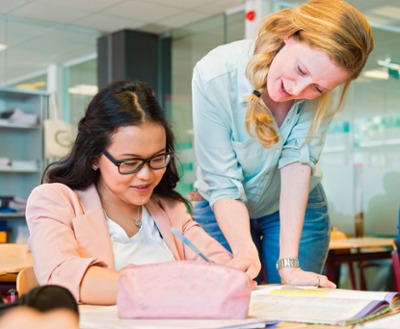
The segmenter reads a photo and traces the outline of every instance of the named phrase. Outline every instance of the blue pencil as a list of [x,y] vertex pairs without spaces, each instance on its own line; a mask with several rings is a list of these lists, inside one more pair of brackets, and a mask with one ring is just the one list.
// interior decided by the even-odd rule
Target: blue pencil
[[195,253],[203,259],[208,262],[211,262],[211,260],[200,251],[190,240],[179,232],[175,227],[171,227],[171,232],[180,240],[186,245],[192,249]]

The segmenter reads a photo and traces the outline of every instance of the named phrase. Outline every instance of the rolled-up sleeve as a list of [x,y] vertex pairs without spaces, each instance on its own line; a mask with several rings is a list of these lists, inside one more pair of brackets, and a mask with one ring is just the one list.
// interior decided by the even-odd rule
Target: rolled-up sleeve
[[[209,63],[200,63],[195,66],[193,76],[192,83],[194,140],[196,157],[198,162],[198,175],[201,179],[200,185],[195,185],[209,201],[211,205],[221,198],[229,197],[246,201],[246,197],[242,183],[243,179],[243,173],[241,168],[238,163],[232,144],[232,119],[229,114],[231,109],[226,108],[232,104],[229,88],[230,83],[229,76],[218,76],[218,79],[210,79],[208,72],[213,72],[212,67]],[[207,73],[202,70],[202,67],[208,67]]]

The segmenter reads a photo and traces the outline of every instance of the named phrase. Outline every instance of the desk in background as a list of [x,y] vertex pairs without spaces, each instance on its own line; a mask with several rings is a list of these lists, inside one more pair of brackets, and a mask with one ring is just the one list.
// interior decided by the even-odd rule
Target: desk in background
[[[337,283],[336,276],[336,266],[346,262],[351,266],[355,263],[359,263],[365,261],[384,259],[391,259],[391,252],[396,249],[395,239],[391,238],[383,238],[361,237],[359,238],[351,238],[340,240],[331,240],[329,247],[328,257],[326,263],[327,277],[333,282]],[[360,282],[361,285],[360,290],[367,290],[365,281],[362,276]],[[355,288],[355,282],[352,282],[353,288]]]

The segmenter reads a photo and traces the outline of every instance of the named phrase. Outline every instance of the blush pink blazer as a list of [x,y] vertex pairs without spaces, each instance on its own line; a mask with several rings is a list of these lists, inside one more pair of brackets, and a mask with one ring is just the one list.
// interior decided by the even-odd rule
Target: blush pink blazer
[[[54,183],[40,185],[34,189],[28,199],[26,213],[26,218],[30,233],[28,244],[33,255],[35,274],[40,284],[56,284],[68,288],[79,302],[79,290],[81,281],[88,267],[94,265],[113,269],[114,265],[113,249],[105,217],[96,187],[92,185],[84,191],[73,190],[63,184]],[[177,260],[193,260],[198,259],[197,255],[170,232],[172,226],[176,227],[181,233],[187,237],[214,262],[224,264],[232,259],[232,255],[220,244],[206,233],[192,218],[187,212],[183,203],[155,196],[145,205],[154,220],[163,238]]]

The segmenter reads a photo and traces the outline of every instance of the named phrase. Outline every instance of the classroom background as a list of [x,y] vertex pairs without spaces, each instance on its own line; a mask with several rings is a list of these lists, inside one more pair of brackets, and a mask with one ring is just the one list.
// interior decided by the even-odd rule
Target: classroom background
[[[147,80],[156,92],[160,102],[167,111],[177,138],[177,149],[183,177],[178,189],[184,195],[193,189],[196,165],[193,147],[191,100],[191,77],[194,64],[210,50],[218,45],[253,36],[262,16],[287,6],[292,6],[300,1],[256,0],[145,0],[98,0],[82,1],[40,0],[28,1],[3,0],[0,5],[0,241],[25,243],[28,235],[24,220],[24,202],[34,186],[40,183],[41,173],[45,165],[55,159],[46,152],[44,136],[44,121],[49,118],[63,120],[70,132],[63,136],[65,144],[74,136],[74,129],[91,97],[106,83],[119,78]],[[359,79],[352,84],[345,106],[331,125],[320,163],[324,175],[323,182],[329,201],[329,208],[333,226],[348,236],[361,236],[396,237],[399,217],[400,192],[400,2],[386,0],[348,0],[366,16],[373,28],[376,46]],[[379,266],[370,268],[372,278],[381,270]]]

